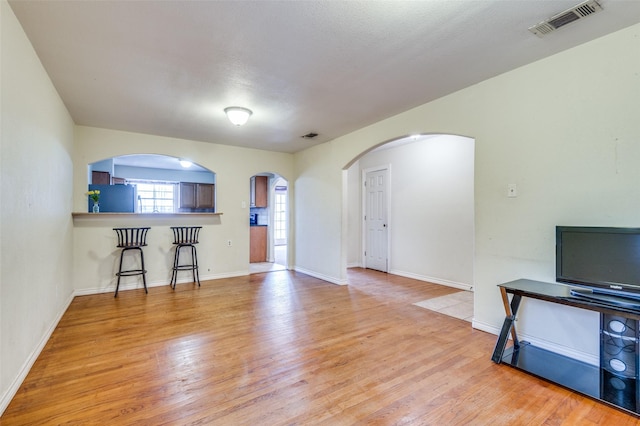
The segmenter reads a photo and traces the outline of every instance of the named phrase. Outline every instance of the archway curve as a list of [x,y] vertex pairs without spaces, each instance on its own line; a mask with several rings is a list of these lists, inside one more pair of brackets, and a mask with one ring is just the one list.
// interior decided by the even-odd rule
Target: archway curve
[[[363,265],[363,253],[365,244],[363,240],[366,231],[362,222],[364,209],[363,192],[354,194],[355,191],[362,191],[362,167],[371,167],[372,164],[360,165],[356,174],[351,169],[357,163],[375,150],[395,143],[400,145],[440,138],[448,138],[437,142],[446,146],[446,140],[456,140],[468,146],[462,165],[467,168],[465,177],[466,181],[464,189],[459,197],[464,199],[464,203],[467,214],[464,219],[465,241],[465,262],[464,267],[468,273],[466,277],[461,278],[444,276],[438,283],[468,289],[473,285],[473,266],[474,262],[473,251],[475,235],[473,229],[475,220],[474,215],[474,165],[475,139],[471,137],[453,134],[435,133],[421,133],[419,134],[406,134],[377,143],[364,150],[349,161],[343,169],[343,193],[342,220],[343,228],[341,245],[343,249],[341,261],[342,276],[346,278],[347,267]],[[395,210],[415,211],[414,215],[399,218],[396,211],[392,220],[404,226],[408,223],[416,223],[423,218],[417,213],[429,210],[423,205],[404,205],[403,209],[398,208]],[[428,275],[422,271],[413,271],[408,268],[399,268],[392,265],[389,269],[390,273],[413,275],[417,278],[438,278],[438,276]],[[354,246],[358,247],[359,257],[354,261],[352,254]],[[354,205],[360,209],[355,215],[352,209]],[[417,163],[421,163],[420,156],[413,156]],[[425,174],[418,170],[415,176],[421,176]],[[396,203],[407,203],[407,198],[401,201],[397,200]],[[445,227],[451,229],[452,225],[450,220]],[[394,166],[392,171],[396,172],[402,169]],[[438,195],[434,193],[424,197],[432,197]],[[458,168],[459,164],[454,163],[452,168]],[[404,186],[401,190],[406,191],[409,186]],[[416,241],[412,241],[406,245],[413,245]],[[355,237],[359,244],[353,243]],[[384,154],[377,154],[378,159]]]
[[[146,154],[129,154],[117,155],[87,164],[87,177],[90,189],[99,189],[105,197],[101,205],[111,212],[156,213],[193,212],[215,212],[216,196],[215,190],[216,178],[215,172],[192,161],[170,155]],[[202,192],[203,196],[198,195],[196,202],[196,188],[204,188]],[[194,200],[187,204],[183,205],[183,200]]]
[[[137,154],[129,154],[117,155],[92,162],[88,164],[89,167],[93,165],[111,161],[113,166],[125,166],[145,168],[174,170],[185,171],[209,172],[215,174],[216,172],[202,165],[191,159],[176,157],[171,155],[150,153],[141,153]],[[187,161],[192,164],[189,166],[181,164],[182,161]]]
[[388,144],[399,143],[409,143],[418,142],[421,140],[426,140],[430,138],[444,136],[460,137],[475,140],[475,138],[469,136],[449,133],[429,132],[417,133],[406,134],[385,140],[369,147],[352,158],[341,170],[347,170],[357,161],[368,153]]

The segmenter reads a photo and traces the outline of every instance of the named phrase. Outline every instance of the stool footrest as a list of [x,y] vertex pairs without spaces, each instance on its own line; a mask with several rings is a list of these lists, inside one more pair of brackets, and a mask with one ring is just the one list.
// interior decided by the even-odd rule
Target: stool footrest
[[131,276],[144,274],[148,271],[146,270],[124,270],[126,271],[121,271],[116,273],[117,276]]

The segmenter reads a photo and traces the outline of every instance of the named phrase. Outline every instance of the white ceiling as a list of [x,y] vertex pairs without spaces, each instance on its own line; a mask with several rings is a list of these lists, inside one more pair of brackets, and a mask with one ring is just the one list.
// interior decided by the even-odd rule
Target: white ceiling
[[[560,0],[288,1],[132,1],[14,0],[9,2],[72,116],[75,124],[292,153],[330,140],[507,71],[628,26],[640,22],[640,0],[599,0],[604,10],[540,38],[529,32],[528,28],[580,2]],[[222,109],[233,104],[253,109],[253,115],[245,126],[235,127],[228,122]],[[313,141],[300,138],[311,131],[319,134]]]

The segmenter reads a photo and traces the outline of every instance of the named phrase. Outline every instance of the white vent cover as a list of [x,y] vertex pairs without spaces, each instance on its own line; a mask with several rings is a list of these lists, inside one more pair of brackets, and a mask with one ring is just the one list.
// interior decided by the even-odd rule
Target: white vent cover
[[563,26],[580,19],[588,16],[602,10],[602,8],[596,0],[588,0],[554,16],[540,23],[529,28],[530,31],[540,37],[541,37]]

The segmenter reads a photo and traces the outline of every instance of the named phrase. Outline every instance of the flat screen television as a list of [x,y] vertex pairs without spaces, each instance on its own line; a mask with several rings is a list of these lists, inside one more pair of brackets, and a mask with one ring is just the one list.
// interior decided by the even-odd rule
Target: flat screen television
[[599,293],[624,295],[627,293],[634,298],[640,297],[640,228],[592,227],[556,226],[556,280],[559,282],[589,287],[595,292]]

